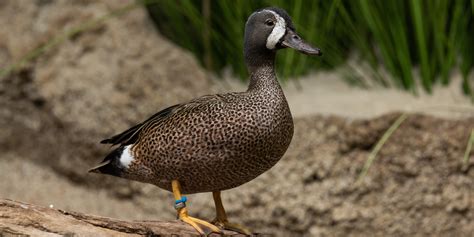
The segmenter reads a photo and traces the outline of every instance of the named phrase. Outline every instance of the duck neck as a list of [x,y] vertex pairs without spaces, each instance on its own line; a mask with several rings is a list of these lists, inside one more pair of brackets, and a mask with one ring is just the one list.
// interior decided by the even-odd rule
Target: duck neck
[[267,50],[264,50],[267,52],[246,53],[245,57],[247,66],[250,76],[250,81],[248,91],[259,91],[277,88],[281,89],[276,76],[275,69],[275,52]]

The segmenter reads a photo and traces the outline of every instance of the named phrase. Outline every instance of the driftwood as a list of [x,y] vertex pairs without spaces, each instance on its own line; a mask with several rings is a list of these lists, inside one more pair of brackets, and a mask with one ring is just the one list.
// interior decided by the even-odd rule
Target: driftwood
[[[65,211],[57,209],[42,207],[10,200],[0,199],[0,236],[103,236],[196,236],[197,232],[190,226],[178,220],[172,221],[127,221],[73,212]],[[229,231],[225,231],[224,236],[244,236],[235,232]],[[209,236],[221,236],[214,233]]]

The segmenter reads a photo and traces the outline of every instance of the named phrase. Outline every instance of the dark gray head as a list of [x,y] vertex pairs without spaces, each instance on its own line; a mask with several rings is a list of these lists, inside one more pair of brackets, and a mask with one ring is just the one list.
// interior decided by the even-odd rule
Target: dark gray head
[[285,10],[274,7],[269,7],[257,11],[250,15],[246,24],[244,42],[244,51],[246,60],[248,64],[254,64],[259,62],[257,61],[266,61],[270,58],[273,59],[276,50],[284,48],[291,48],[308,55],[321,55],[320,49],[314,47],[303,41],[297,34],[290,17]]

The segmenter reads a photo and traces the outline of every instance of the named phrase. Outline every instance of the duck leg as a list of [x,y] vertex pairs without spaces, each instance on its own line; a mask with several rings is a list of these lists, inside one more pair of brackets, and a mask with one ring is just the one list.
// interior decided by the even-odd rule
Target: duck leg
[[219,191],[214,191],[213,193],[213,197],[216,209],[216,217],[212,223],[221,228],[238,232],[247,235],[252,235],[251,231],[244,227],[240,225],[232,223],[229,222],[224,208],[222,203],[221,196],[221,192]]
[[204,235],[206,236],[213,232],[222,233],[220,229],[214,225],[203,220],[189,216],[187,212],[186,204],[185,204],[187,200],[186,197],[181,195],[180,186],[179,181],[173,179],[172,184],[172,189],[175,199],[175,208],[177,211],[178,218],[194,227],[199,233],[200,235]]

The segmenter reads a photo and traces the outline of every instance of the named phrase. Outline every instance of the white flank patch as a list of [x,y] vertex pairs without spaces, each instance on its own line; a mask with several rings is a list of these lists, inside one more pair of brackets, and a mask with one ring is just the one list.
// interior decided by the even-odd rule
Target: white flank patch
[[286,23],[284,19],[279,15],[275,12],[270,10],[262,10],[264,11],[272,13],[275,17],[277,21],[270,35],[268,36],[266,46],[269,49],[274,49],[276,45],[284,35],[286,31]]
[[120,160],[120,162],[124,167],[128,168],[130,164],[133,160],[134,159],[131,148],[131,145],[127,145],[129,146],[125,146],[125,148],[122,153],[119,160]]

